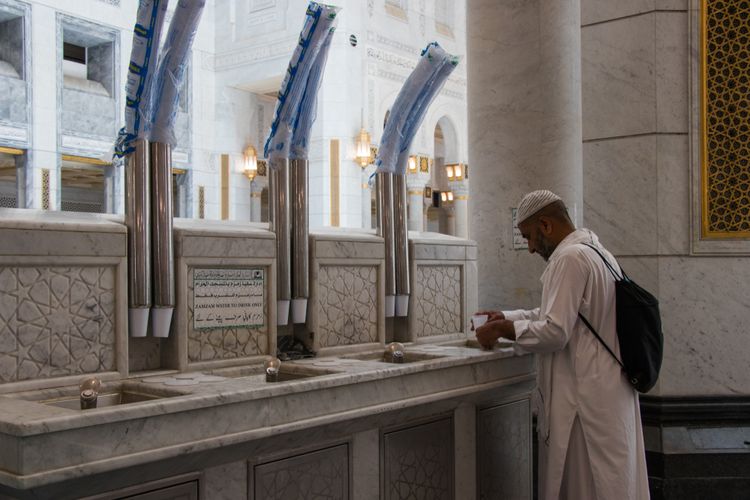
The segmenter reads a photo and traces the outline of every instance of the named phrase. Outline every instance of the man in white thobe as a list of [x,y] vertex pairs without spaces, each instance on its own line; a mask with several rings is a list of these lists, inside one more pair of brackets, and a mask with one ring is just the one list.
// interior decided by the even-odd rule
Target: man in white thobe
[[613,256],[601,246],[595,234],[588,230],[575,228],[561,199],[549,190],[531,192],[521,201],[517,213],[518,227],[528,242],[529,252],[540,254],[548,263],[541,279],[543,286],[540,308],[490,313],[489,321],[476,330],[478,340],[485,346],[492,346],[500,336],[516,341],[516,347],[538,354],[538,383],[537,398],[539,450],[539,499],[593,500],[649,499],[649,492],[637,391],[631,387],[618,364],[578,317],[579,312],[587,319],[619,359],[619,347],[616,336],[615,284],[602,259],[584,243],[596,246],[615,268],[619,269]]

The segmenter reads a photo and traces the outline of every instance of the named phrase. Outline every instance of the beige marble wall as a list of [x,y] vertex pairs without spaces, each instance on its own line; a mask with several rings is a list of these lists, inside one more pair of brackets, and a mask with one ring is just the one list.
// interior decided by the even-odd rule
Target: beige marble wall
[[469,162],[471,166],[470,223],[469,237],[478,243],[479,255],[477,263],[479,308],[532,307],[539,299],[541,291],[538,278],[543,268],[543,261],[513,249],[513,229],[511,212],[524,194],[534,189],[547,188],[558,192],[571,208],[571,215],[580,221],[582,209],[581,130],[580,9],[578,0],[476,0],[467,11],[467,55],[469,99]]
[[695,45],[696,29],[688,0],[638,0],[624,3],[616,0],[582,0],[583,145],[585,225],[597,232],[632,277],[657,294],[661,301],[665,348],[664,363],[660,380],[652,395],[702,395],[747,394],[750,383],[750,361],[740,353],[746,352],[744,333],[749,302],[741,291],[747,284],[747,257],[735,256],[696,257],[696,244],[691,237],[697,229],[691,206],[696,194],[692,189],[696,171],[694,152],[700,141],[694,126],[697,94],[690,91],[697,54],[690,49]]

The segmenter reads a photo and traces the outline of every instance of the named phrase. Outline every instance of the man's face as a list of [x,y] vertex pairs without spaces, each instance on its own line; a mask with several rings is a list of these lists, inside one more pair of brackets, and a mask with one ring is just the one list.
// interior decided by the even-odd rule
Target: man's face
[[530,253],[538,253],[547,262],[555,249],[555,245],[542,233],[541,224],[537,221],[533,222],[525,222],[518,225],[518,227],[523,237],[527,240],[528,248]]

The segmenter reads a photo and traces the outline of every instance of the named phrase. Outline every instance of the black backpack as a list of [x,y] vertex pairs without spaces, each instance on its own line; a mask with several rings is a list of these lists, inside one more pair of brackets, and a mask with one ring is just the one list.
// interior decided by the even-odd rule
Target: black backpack
[[662,362],[663,350],[663,338],[658,301],[654,296],[631,280],[620,267],[622,277],[618,275],[611,265],[598,249],[584,242],[600,256],[615,279],[616,301],[616,330],[622,361],[619,360],[584,316],[578,313],[579,317],[621,366],[632,386],[641,393],[647,392],[655,385]]

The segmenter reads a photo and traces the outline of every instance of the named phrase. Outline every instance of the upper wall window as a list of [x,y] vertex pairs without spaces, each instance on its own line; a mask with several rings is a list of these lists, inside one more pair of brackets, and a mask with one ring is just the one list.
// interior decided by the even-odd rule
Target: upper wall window
[[0,10],[0,76],[6,76],[14,78],[25,79],[24,64],[24,18],[20,15],[13,13]]
[[455,5],[452,1],[446,0],[435,0],[435,27],[437,32],[445,36],[453,38],[454,36],[453,29],[455,13]]
[[385,9],[388,14],[403,20],[408,20],[408,0],[385,0]]
[[97,94],[113,96],[115,75],[114,40],[103,38],[86,31],[83,26],[75,26],[65,26],[63,30],[63,58],[62,65],[64,86],[70,88]]

